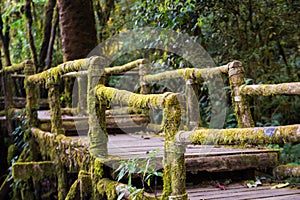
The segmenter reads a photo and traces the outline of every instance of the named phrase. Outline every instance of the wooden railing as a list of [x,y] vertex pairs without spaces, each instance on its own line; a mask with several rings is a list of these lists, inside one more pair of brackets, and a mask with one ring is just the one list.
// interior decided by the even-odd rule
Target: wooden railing
[[[83,94],[78,101],[77,112],[84,115],[87,107],[89,118],[89,152],[92,157],[107,158],[108,151],[107,147],[108,137],[106,127],[106,118],[105,111],[109,103],[125,104],[134,108],[147,110],[152,109],[163,109],[163,118],[161,126],[165,137],[163,166],[164,170],[164,183],[162,199],[187,199],[185,184],[186,176],[184,155],[187,143],[200,144],[212,143],[229,145],[236,144],[243,145],[248,143],[253,144],[300,142],[300,125],[293,125],[277,127],[267,127],[259,128],[255,127],[250,111],[250,107],[247,99],[247,95],[300,95],[300,83],[289,83],[274,85],[245,85],[244,78],[244,71],[241,62],[235,61],[223,66],[215,68],[201,69],[192,68],[175,70],[149,76],[149,68],[145,65],[145,60],[141,59],[120,67],[105,68],[105,63],[101,57],[92,57],[90,58],[67,62],[43,72],[35,74],[35,68],[32,62],[28,61],[16,68],[24,69],[26,96],[26,114],[33,134],[41,140],[44,138],[39,136],[44,133],[36,128],[38,123],[37,113],[38,107],[37,85],[41,85],[48,89],[48,97],[51,116],[51,134],[47,133],[45,137],[65,137],[59,135],[65,132],[62,126],[59,85],[63,77],[79,77],[79,89],[78,94]],[[186,89],[187,113],[192,109],[191,105],[198,105],[198,101],[193,95],[201,85],[197,81],[200,77],[207,78],[220,73],[228,74],[231,90],[231,96],[239,128],[231,129],[202,129],[191,131],[180,130],[181,116],[181,111],[179,99],[180,94],[175,93],[151,94],[148,86],[149,82],[178,77],[183,78],[186,82]],[[104,86],[105,78],[109,75],[120,74],[139,66],[141,94],[137,94],[127,91]],[[201,125],[197,119],[189,115],[188,125],[195,124]]]

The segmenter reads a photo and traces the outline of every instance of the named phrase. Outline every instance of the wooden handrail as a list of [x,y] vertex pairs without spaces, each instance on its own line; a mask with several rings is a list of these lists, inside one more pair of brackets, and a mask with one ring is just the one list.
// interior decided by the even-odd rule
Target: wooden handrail
[[201,129],[193,131],[180,131],[176,136],[176,142],[180,143],[189,144],[196,144],[200,145],[205,144],[228,145],[243,145],[250,144],[254,145],[269,144],[274,144],[295,143],[300,142],[300,124],[296,124],[294,125],[279,126],[265,127],[259,127],[241,128],[219,129]]
[[[145,64],[146,63],[146,59],[139,59],[137,60],[136,60],[121,66],[116,66],[108,68],[105,68],[104,71],[106,75],[125,75],[123,74],[130,75],[138,75],[138,72],[133,72],[135,73],[128,72],[128,71],[133,69],[137,67],[141,64]],[[83,71],[80,71],[70,72],[63,75],[62,77],[71,77],[75,78],[81,76],[87,76],[88,72],[87,70]]]
[[24,60],[23,62],[16,64],[10,65],[12,66],[2,67],[4,68],[0,70],[0,74],[5,72],[7,73],[11,73],[19,71],[24,69],[26,62],[30,61],[28,60]]
[[36,74],[33,75],[28,78],[28,81],[33,82],[31,83],[35,84],[48,83],[46,82],[51,80],[49,79],[54,79],[54,80],[59,76],[61,76],[67,73],[75,71],[87,69],[89,65],[99,59],[99,57],[89,57],[91,58],[80,59],[72,61],[69,61],[61,64],[56,67],[54,67],[40,73]]
[[228,73],[228,65],[229,64],[213,68],[185,68],[173,70],[168,71],[159,73],[157,74],[153,74],[145,75],[144,80],[143,78],[144,81],[149,83],[150,82],[162,80],[177,78],[182,78],[186,80],[193,78],[197,79],[198,78],[208,78],[216,74],[224,73]]
[[272,84],[250,85],[243,85],[240,87],[240,91],[242,95],[249,95],[254,96],[259,95],[264,96],[283,95],[300,95],[300,82],[294,82],[290,83]]

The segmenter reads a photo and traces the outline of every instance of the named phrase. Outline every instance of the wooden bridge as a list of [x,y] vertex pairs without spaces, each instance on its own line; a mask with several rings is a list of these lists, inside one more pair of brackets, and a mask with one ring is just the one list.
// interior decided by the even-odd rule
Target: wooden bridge
[[[23,78],[26,92],[26,105],[7,90],[5,94],[5,109],[1,118],[2,122],[7,124],[8,129],[13,130],[13,116],[21,112],[20,108],[26,106],[27,136],[30,145],[25,148],[18,161],[13,164],[12,176],[19,188],[14,190],[14,199],[115,199],[123,190],[125,184],[114,181],[114,171],[122,161],[136,158],[140,160],[147,159],[150,152],[156,151],[154,165],[157,171],[163,171],[163,183],[158,194],[163,199],[297,199],[300,194],[299,190],[282,189],[272,190],[270,185],[256,188],[247,188],[238,184],[229,185],[226,190],[198,185],[186,187],[192,177],[202,173],[228,173],[239,172],[242,179],[254,179],[254,170],[272,170],[280,172],[277,177],[287,172],[279,169],[279,152],[273,149],[255,148],[256,145],[292,143],[300,143],[300,124],[274,127],[255,127],[247,100],[247,95],[300,95],[300,83],[287,83],[275,85],[245,85],[242,63],[237,60],[220,67],[202,69],[190,68],[175,70],[158,74],[149,74],[149,64],[144,58],[119,67],[106,67],[101,56],[67,62],[40,73],[35,73],[35,68],[30,60],[5,68],[0,72],[5,76],[6,87],[12,83],[12,78]],[[201,119],[193,114],[197,102],[195,98],[202,79],[219,75],[226,74],[229,78],[232,100],[239,128],[225,129],[209,129],[201,127]],[[138,94],[105,86],[107,76],[125,75],[139,75],[141,92]],[[148,83],[161,80],[179,78],[186,82],[185,94],[168,92],[163,94],[151,94]],[[72,108],[62,108],[60,98],[62,79],[76,77],[78,86],[77,105]],[[148,114],[150,109],[160,109],[163,113],[162,124],[152,124]],[[48,100],[40,99],[39,94],[42,88],[48,89]],[[152,193],[142,193],[137,199],[156,199]],[[299,167],[289,167],[292,176],[299,176]],[[42,189],[46,180],[53,182],[47,192]],[[113,105],[123,105],[121,109],[107,110]],[[15,75],[17,71],[23,71],[25,75]],[[127,192],[123,198],[128,199],[131,195]],[[6,186],[4,182],[0,191]],[[40,110],[49,106],[48,110]],[[35,193],[30,191],[35,188]]]

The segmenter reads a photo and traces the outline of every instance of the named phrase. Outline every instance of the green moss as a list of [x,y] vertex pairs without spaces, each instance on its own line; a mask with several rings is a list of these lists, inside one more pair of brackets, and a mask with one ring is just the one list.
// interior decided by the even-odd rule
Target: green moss
[[97,176],[97,178],[102,178],[104,175],[104,168],[103,170],[105,159],[98,158],[96,159],[95,160],[93,166],[93,174]]
[[22,62],[17,64],[14,64],[10,66],[4,67],[1,71],[0,69],[0,74],[4,72],[11,73],[18,71],[23,70],[25,66],[25,63],[29,61],[27,60],[26,60]]
[[47,84],[50,82],[57,82],[57,81],[62,75],[67,73],[84,69],[87,69],[90,63],[97,62],[99,62],[99,57],[92,57],[90,58],[82,59],[66,62],[61,64],[57,66],[37,74],[33,75],[29,77],[29,82],[31,82],[31,84]]
[[112,181],[108,179],[104,178],[104,179],[99,180],[97,184],[97,190],[100,195],[103,199],[112,200],[117,198],[116,187],[118,184],[118,182]]
[[100,102],[106,102],[107,106],[114,103],[125,104],[135,108],[146,109],[156,109],[163,108],[164,106],[164,101],[167,94],[151,94],[145,95],[141,94],[137,94],[124,90],[120,90],[113,88],[109,87],[105,87],[102,85],[97,85],[95,89],[95,92]]
[[195,131],[189,132],[186,140],[191,141],[195,144],[209,144],[232,145],[232,144],[239,145],[254,144],[252,145],[267,144],[276,144],[293,143],[300,142],[300,129],[299,125],[287,125],[289,126],[269,127],[243,128],[223,129],[200,129]]

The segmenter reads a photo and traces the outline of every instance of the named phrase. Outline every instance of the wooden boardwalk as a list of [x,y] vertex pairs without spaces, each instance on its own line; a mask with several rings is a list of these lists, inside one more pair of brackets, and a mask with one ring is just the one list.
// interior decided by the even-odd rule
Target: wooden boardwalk
[[227,187],[226,190],[221,190],[212,186],[201,187],[195,188],[188,188],[187,190],[190,200],[300,200],[300,190],[284,188],[278,189],[271,189],[271,186],[259,186],[255,188],[247,188],[240,184],[232,184]]
[[[239,170],[258,169],[265,169],[274,167],[278,162],[278,150],[249,148],[238,148],[220,147],[212,145],[195,145],[197,146],[192,145],[187,145],[185,156],[187,171],[192,172],[204,171],[209,172],[222,172]],[[114,168],[119,163],[115,161],[137,158],[143,159],[148,157],[149,152],[156,151],[157,168],[162,169],[161,165],[163,156],[164,138],[156,135],[142,135],[137,133],[135,134],[121,134],[109,135],[108,149],[108,153],[111,158],[107,164]],[[86,136],[73,136],[73,140],[79,139],[88,145],[88,140]]]

